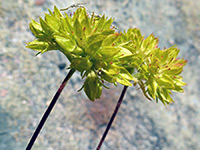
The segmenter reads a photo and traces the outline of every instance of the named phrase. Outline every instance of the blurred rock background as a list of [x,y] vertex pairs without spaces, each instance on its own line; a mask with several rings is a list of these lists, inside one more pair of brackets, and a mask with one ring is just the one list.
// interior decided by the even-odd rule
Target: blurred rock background
[[[167,47],[177,44],[181,51],[179,57],[184,57],[189,61],[182,75],[187,84],[184,94],[174,94],[175,103],[165,107],[160,103],[150,102],[144,97],[140,91],[133,87],[129,88],[124,101],[121,107],[117,117],[102,147],[102,150],[200,150],[200,92],[198,92],[200,88],[200,11],[200,0],[194,0],[114,0],[83,0],[86,4],[88,10],[115,18],[115,24],[119,31],[127,30],[130,27],[138,27],[146,35],[153,33],[160,38],[160,48]],[[81,2],[77,0],[0,0],[0,150],[20,150],[24,149],[40,119],[57,89],[67,73],[66,68],[69,64],[63,54],[56,51],[49,52],[35,57],[36,52],[25,48],[26,43],[34,39],[28,27],[31,18],[38,20],[39,16],[43,16],[47,9],[53,9],[53,5],[57,5],[58,8],[65,8],[72,4]],[[72,78],[62,93],[56,106],[47,121],[32,150],[94,150],[98,143],[116,104],[119,94],[123,87],[117,87],[111,86],[111,90],[104,90],[101,99],[94,102],[90,102],[83,92],[76,92],[82,86],[82,80],[77,72]]]

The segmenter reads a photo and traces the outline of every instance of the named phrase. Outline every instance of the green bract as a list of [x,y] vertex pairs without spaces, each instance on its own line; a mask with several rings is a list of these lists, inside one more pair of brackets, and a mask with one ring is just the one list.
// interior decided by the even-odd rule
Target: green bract
[[82,78],[86,77],[83,88],[89,99],[93,101],[97,98],[100,98],[102,87],[105,81],[116,84],[116,82],[128,86],[132,86],[131,80],[132,81],[140,86],[145,96],[150,99],[150,97],[157,100],[160,99],[164,104],[167,103],[173,102],[169,94],[171,94],[171,90],[178,92],[183,92],[182,88],[185,84],[179,74],[181,73],[186,62],[184,59],[176,60],[179,50],[174,47],[167,49],[161,50],[157,47],[158,39],[151,35],[145,39],[141,34],[139,29],[130,29],[126,32],[122,33],[117,33],[112,26],[113,19],[104,16],[95,16],[94,13],[90,16],[84,7],[79,7],[73,15],[65,13],[63,16],[55,5],[53,13],[49,9],[49,14],[45,14],[45,19],[40,18],[40,22],[39,23],[33,20],[30,24],[30,29],[37,39],[27,44],[27,47],[42,53],[52,50],[58,50],[65,54],[71,63],[69,68],[73,68],[81,73]]

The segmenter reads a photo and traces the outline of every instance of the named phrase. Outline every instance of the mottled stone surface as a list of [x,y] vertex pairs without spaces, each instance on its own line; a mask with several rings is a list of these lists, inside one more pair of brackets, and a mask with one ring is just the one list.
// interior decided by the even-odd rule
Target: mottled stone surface
[[[167,47],[177,44],[181,51],[179,56],[187,58],[188,62],[182,75],[187,83],[184,94],[174,94],[175,103],[165,107],[160,103],[150,102],[142,95],[141,91],[133,87],[128,88],[127,94],[106,140],[102,147],[102,150],[196,150],[200,149],[200,105],[199,101],[200,91],[200,70],[200,1],[192,0],[156,0],[152,1],[148,0],[92,0],[94,1],[84,0],[89,11],[107,15],[107,16],[116,18],[114,24],[120,32],[131,27],[138,27],[146,35],[153,33],[160,38],[160,48]],[[0,3],[0,150],[20,150],[24,149],[40,119],[57,89],[67,73],[66,69],[69,65],[64,55],[56,51],[49,52],[45,54],[34,57],[36,52],[25,48],[26,43],[34,39],[28,27],[31,18],[38,20],[39,16],[44,16],[44,12],[47,12],[47,8],[53,9],[55,4],[60,8],[64,8],[72,4],[81,1],[57,0],[2,0]],[[83,83],[78,72],[72,78],[64,90],[35,144],[32,150],[93,150],[98,143],[110,117],[114,108],[123,86],[116,87],[112,86],[110,90],[104,89],[102,98],[94,103],[89,101],[83,92],[77,92]]]

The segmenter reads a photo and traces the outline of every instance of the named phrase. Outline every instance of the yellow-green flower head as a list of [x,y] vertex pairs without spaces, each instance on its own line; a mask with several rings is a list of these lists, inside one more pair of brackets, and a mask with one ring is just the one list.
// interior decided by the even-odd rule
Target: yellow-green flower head
[[[171,91],[179,92],[183,92],[182,86],[186,85],[182,80],[182,76],[181,78],[180,74],[183,70],[183,67],[186,65],[187,61],[183,59],[178,59],[177,56],[179,52],[179,51],[176,47],[172,47],[170,48],[162,50],[158,49],[157,49],[153,51],[148,55],[150,55],[148,60],[141,66],[140,73],[142,74],[141,79],[142,79],[142,77],[145,82],[145,86],[147,86],[147,91],[150,96],[154,99],[158,100],[159,98],[164,104],[166,103],[168,104],[174,102],[171,97],[170,94],[172,94]],[[143,84],[141,80],[141,86],[143,86]]]
[[84,7],[77,8],[73,15],[68,15],[67,13],[63,16],[57,8],[58,7],[54,7],[54,13],[49,10],[49,14],[45,14],[45,19],[40,18],[40,23],[33,20],[30,24],[30,28],[33,33],[37,39],[27,44],[27,47],[42,53],[46,52],[50,50],[59,50],[64,53],[71,63],[70,68],[73,68],[81,72],[82,77],[87,77],[83,86],[86,93],[91,100],[93,100],[100,97],[101,90],[103,85],[103,80],[114,83],[118,82],[125,85],[130,86],[132,85],[130,81],[134,79],[132,75],[121,65],[118,65],[117,63],[120,56],[119,54],[121,50],[119,46],[119,39],[122,35],[121,33],[117,33],[112,26],[113,19],[111,18],[109,19],[104,15],[100,17],[94,15],[94,13],[90,16],[86,11]]
[[121,40],[125,42],[126,41],[130,41],[123,45],[123,47],[129,50],[133,54],[119,58],[125,62],[124,64],[125,68],[130,68],[134,69],[135,68],[137,72],[134,76],[138,81],[133,84],[139,84],[144,94],[147,98],[151,100],[151,98],[156,100],[160,99],[164,104],[166,103],[168,104],[174,102],[171,97],[172,91],[179,92],[183,92],[182,86],[186,85],[182,80],[180,74],[183,70],[183,67],[186,65],[187,61],[183,59],[178,59],[177,57],[180,50],[174,46],[170,48],[161,50],[158,48],[158,44],[159,40],[152,34],[145,39],[140,33],[139,29],[130,29],[122,36]]

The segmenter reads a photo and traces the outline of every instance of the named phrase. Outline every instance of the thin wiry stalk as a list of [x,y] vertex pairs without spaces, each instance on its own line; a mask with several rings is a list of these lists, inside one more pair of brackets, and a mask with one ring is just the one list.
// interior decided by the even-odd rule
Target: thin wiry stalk
[[57,91],[52,100],[46,111],[43,116],[40,122],[31,138],[26,148],[26,150],[31,150],[32,147],[39,133],[48,117],[53,108],[59,97],[62,91],[69,80],[75,71],[75,69],[71,69],[65,78]]
[[114,120],[116,116],[122,102],[125,94],[128,87],[129,86],[124,86],[123,90],[121,94],[117,104],[111,118],[103,135],[101,139],[97,148],[96,149],[96,150],[100,150],[101,146],[104,141],[109,130],[112,124],[112,123]]

